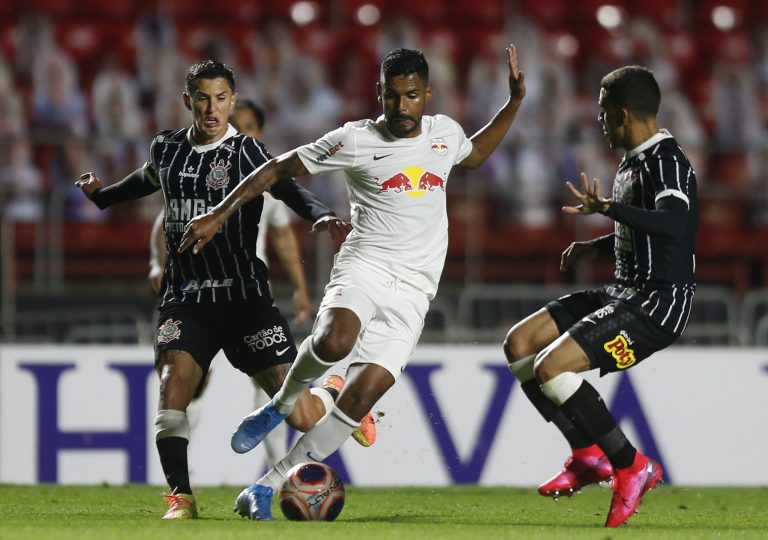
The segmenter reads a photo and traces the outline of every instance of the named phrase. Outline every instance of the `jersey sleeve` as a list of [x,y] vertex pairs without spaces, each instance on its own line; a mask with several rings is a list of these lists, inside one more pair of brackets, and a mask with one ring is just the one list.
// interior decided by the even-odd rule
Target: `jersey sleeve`
[[352,123],[347,123],[342,127],[327,133],[315,142],[307,144],[298,148],[297,153],[302,162],[310,174],[315,174],[346,169],[354,166],[356,150],[355,137]]
[[681,163],[673,157],[664,157],[660,156],[655,159],[651,158],[645,161],[644,168],[649,175],[653,183],[655,194],[655,200],[657,204],[662,199],[666,197],[675,197],[685,202],[686,206],[690,208],[689,192],[693,171],[689,163]]
[[259,141],[251,137],[244,137],[240,152],[240,169],[242,177],[246,177],[252,172],[271,159],[272,157],[263,144]]
[[454,165],[458,164],[466,158],[473,151],[473,143],[467,136],[464,130],[458,122],[451,120],[455,127],[457,139],[457,146],[458,150],[454,161]]

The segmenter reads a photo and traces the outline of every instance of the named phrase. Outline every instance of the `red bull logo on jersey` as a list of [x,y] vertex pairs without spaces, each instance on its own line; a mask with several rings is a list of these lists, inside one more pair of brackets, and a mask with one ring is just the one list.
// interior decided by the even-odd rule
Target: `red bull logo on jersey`
[[216,162],[209,163],[211,170],[206,177],[206,185],[210,188],[215,190],[222,189],[228,185],[229,181],[228,171],[232,166],[231,162],[221,159]]
[[420,197],[427,193],[439,189],[444,191],[445,187],[445,180],[440,176],[416,166],[410,166],[391,177],[379,183],[379,194],[385,192],[404,193],[411,197]]
[[613,339],[604,344],[604,350],[610,353],[616,362],[617,369],[625,369],[635,364],[636,360],[634,350],[630,348],[627,340],[623,335],[619,334]]
[[448,152],[448,147],[443,138],[432,138],[431,141],[431,148],[433,152],[440,156],[445,156]]

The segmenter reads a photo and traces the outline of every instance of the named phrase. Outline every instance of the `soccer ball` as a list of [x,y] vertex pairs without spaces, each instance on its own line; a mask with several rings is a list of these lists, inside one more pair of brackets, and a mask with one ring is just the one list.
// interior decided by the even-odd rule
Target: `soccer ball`
[[322,463],[316,462],[307,462],[296,465],[289,470],[278,494],[281,510],[287,519],[297,521],[333,521],[340,513],[345,503],[345,488],[341,480],[334,470]]

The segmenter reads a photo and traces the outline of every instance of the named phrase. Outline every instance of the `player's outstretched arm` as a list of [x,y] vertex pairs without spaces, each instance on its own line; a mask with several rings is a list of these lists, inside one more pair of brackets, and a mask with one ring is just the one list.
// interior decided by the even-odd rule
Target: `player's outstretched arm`
[[122,180],[104,188],[101,181],[94,172],[83,173],[74,184],[81,189],[88,199],[93,201],[101,210],[114,204],[143,197],[153,193],[160,188],[160,184],[156,180],[154,174],[145,166],[134,171]]
[[193,218],[187,225],[178,251],[182,252],[191,247],[196,255],[213,237],[227,218],[247,202],[260,195],[281,178],[290,178],[308,173],[295,150],[270,160],[247,176],[235,189],[216,206],[205,214]]
[[524,73],[519,70],[516,46],[512,44],[506,49],[509,72],[509,85],[510,97],[504,105],[496,114],[493,119],[470,138],[473,144],[473,150],[459,165],[466,168],[478,168],[491,155],[508,131],[515,117],[526,92]]

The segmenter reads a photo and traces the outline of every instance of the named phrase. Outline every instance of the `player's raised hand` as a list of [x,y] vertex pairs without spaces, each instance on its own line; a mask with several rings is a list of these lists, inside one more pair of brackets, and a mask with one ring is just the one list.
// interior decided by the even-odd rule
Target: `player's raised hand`
[[313,234],[323,231],[328,231],[332,239],[339,244],[343,242],[352,229],[352,223],[340,219],[334,216],[323,216],[314,223],[310,233]]
[[579,203],[577,206],[562,206],[562,213],[573,215],[578,214],[606,213],[612,199],[603,198],[600,194],[600,179],[594,178],[592,182],[589,181],[586,174],[582,172],[580,176],[582,191],[579,191],[570,181],[566,182],[567,188]]
[[597,248],[590,242],[572,242],[569,246],[562,254],[561,257],[560,270],[564,272],[576,266],[584,261],[590,261],[596,258],[598,254]]
[[191,247],[194,254],[198,254],[205,244],[207,244],[214,236],[222,225],[222,222],[218,216],[210,212],[194,218],[187,223],[178,252],[180,253]]
[[80,188],[89,200],[92,200],[92,196],[95,191],[103,187],[101,182],[94,172],[89,172],[81,175],[79,179],[75,181],[75,185]]
[[508,58],[509,74],[509,81],[510,97],[518,100],[522,100],[526,93],[526,88],[524,78],[524,72],[520,71],[518,63],[516,46],[514,44],[510,44],[510,46],[506,49]]

